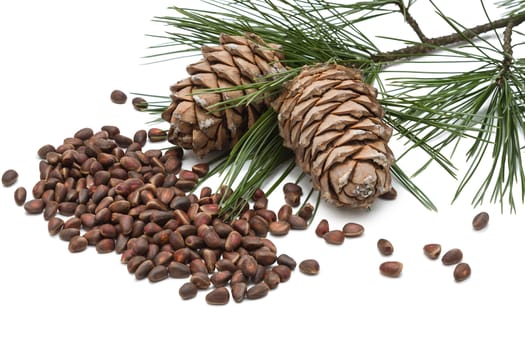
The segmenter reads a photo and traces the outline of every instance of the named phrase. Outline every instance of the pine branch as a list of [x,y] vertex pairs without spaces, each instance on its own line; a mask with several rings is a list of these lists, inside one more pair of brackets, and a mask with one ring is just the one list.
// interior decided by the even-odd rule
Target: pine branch
[[513,59],[512,39],[513,29],[515,25],[514,21],[510,21],[507,25],[505,31],[504,31],[503,52],[504,59],[502,61],[502,67],[500,75],[498,82],[501,86],[501,79],[510,71]]
[[409,8],[405,6],[403,0],[399,0],[397,4],[401,12],[405,18],[405,20],[411,27],[416,34],[423,43],[427,43],[429,39],[426,36],[421,29],[418,23],[414,17],[410,14],[409,9]]
[[[440,53],[433,53],[429,56],[443,57],[448,56],[452,63],[467,60],[476,63],[480,66],[468,72],[452,74],[439,79],[422,77],[422,72],[413,78],[396,78],[394,83],[406,89],[397,91],[398,96],[407,96],[398,100],[400,104],[405,104],[404,113],[423,120],[430,117],[439,119],[448,117],[455,125],[463,125],[467,128],[479,128],[471,137],[472,143],[467,153],[467,170],[460,182],[455,195],[454,201],[469,183],[479,178],[483,179],[472,203],[475,206],[482,204],[491,187],[490,202],[500,202],[503,210],[503,200],[507,199],[511,211],[517,210],[513,191],[516,183],[520,184],[522,202],[525,197],[525,178],[521,154],[521,144],[525,129],[523,110],[519,108],[523,103],[524,86],[523,81],[524,71],[514,59],[512,41],[515,25],[524,22],[522,18],[519,22],[507,21],[502,40],[497,33],[495,38],[500,47],[478,36],[475,40],[465,40],[466,46],[458,48],[442,47]],[[463,135],[452,133],[431,146],[438,151],[451,144],[456,144],[465,139]],[[445,130],[441,127],[429,126],[416,131],[429,143]],[[448,18],[442,16],[458,35],[465,32],[465,28]],[[481,166],[488,158],[493,162],[485,173],[480,176]],[[419,127],[420,123],[416,121],[406,128]],[[434,64],[430,61],[420,64]],[[423,67],[421,71],[429,71]]]
[[381,63],[395,62],[404,59],[417,57],[425,55],[449,45],[465,42],[465,39],[471,39],[485,33],[501,28],[505,28],[512,22],[514,27],[525,21],[525,13],[519,13],[519,14],[480,25],[470,28],[458,33],[459,32],[433,38],[427,39],[421,44],[415,44],[404,48],[386,52],[382,52],[372,56],[371,58],[374,62]]
[[[359,68],[364,72],[367,83],[379,86],[381,100],[387,111],[386,120],[409,145],[404,153],[417,148],[428,152],[429,158],[416,173],[422,172],[434,160],[455,178],[456,170],[449,158],[441,153],[452,144],[454,151],[461,140],[471,140],[472,145],[467,154],[469,167],[458,188],[456,197],[471,179],[475,179],[482,159],[491,147],[493,164],[473,203],[480,204],[490,184],[496,182],[491,200],[500,200],[508,193],[511,209],[515,204],[511,195],[514,182],[521,181],[522,201],[525,196],[525,177],[520,159],[522,148],[518,135],[524,132],[525,92],[525,60],[513,58],[512,35],[522,35],[515,28],[525,21],[525,1],[502,1],[502,5],[509,9],[505,17],[492,22],[484,9],[489,22],[468,28],[447,17],[431,2],[437,13],[453,30],[452,34],[431,38],[426,36],[409,10],[413,1],[405,5],[402,0],[361,1],[343,5],[325,0],[218,0],[206,2],[218,11],[203,11],[174,7],[180,17],[156,17],[157,21],[173,26],[176,30],[163,37],[173,42],[158,47],[174,50],[149,57],[173,54],[189,54],[204,45],[215,43],[219,33],[239,34],[245,31],[255,32],[268,42],[281,45],[287,59],[286,64],[292,69],[330,60]],[[381,52],[367,35],[357,28],[357,24],[379,16],[400,13],[421,42],[414,42],[393,38],[409,46],[393,51]],[[411,59],[423,56],[433,59],[417,64],[450,63],[463,63],[461,72],[444,72],[437,80],[432,67],[403,72],[407,74],[417,73],[416,78],[398,77],[389,84],[395,88],[385,88],[381,78],[384,68],[394,63],[417,62]],[[423,203],[428,199],[396,164],[393,173],[403,185]],[[265,94],[260,93],[250,96],[246,95],[240,101],[230,101],[219,108],[230,108],[238,103],[245,104]],[[275,85],[256,84],[263,91],[278,91],[279,85],[289,79],[285,77]],[[488,32],[500,42],[500,47],[485,39]],[[470,71],[463,71],[465,63],[478,65]],[[504,28],[502,41],[497,30]],[[235,167],[243,164],[229,163]],[[433,73],[426,76],[420,72]]]

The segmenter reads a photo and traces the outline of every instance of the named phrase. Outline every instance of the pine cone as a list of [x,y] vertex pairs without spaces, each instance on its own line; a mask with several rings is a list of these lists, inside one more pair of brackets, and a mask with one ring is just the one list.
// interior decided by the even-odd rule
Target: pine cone
[[198,90],[235,87],[241,85],[253,83],[270,74],[279,72],[286,69],[279,63],[280,54],[276,45],[267,44],[255,34],[248,33],[244,36],[230,36],[224,34],[220,36],[220,46],[203,46],[202,53],[204,58],[200,61],[187,67],[190,77],[177,83],[171,87],[172,104],[162,113],[162,118],[171,124],[168,136],[169,141],[186,149],[192,149],[194,153],[201,157],[213,151],[229,150],[254,123],[258,117],[267,107],[267,103],[263,101],[258,101],[239,108],[213,108],[214,104],[240,97],[253,91],[236,91],[216,93],[199,93]]
[[382,121],[385,112],[376,99],[377,91],[363,82],[359,71],[339,65],[332,64],[305,67],[295,79],[286,84],[282,94],[272,105],[279,114],[279,131],[284,140],[284,145],[294,151],[296,164],[312,176],[313,188],[320,191],[323,198],[337,206],[358,207],[368,207],[376,197],[389,191],[391,187],[390,167],[394,160],[393,155],[387,144],[393,130]]

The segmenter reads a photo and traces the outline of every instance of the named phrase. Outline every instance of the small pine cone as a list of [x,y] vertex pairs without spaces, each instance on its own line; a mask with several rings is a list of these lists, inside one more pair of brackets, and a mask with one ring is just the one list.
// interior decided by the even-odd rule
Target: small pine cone
[[213,106],[218,103],[241,97],[254,91],[240,90],[217,93],[199,92],[204,89],[228,88],[253,83],[270,74],[286,70],[279,61],[281,57],[277,46],[265,43],[261,38],[252,33],[248,33],[243,36],[233,36],[222,34],[220,38],[220,46],[205,46],[201,49],[204,58],[200,61],[187,67],[190,77],[177,83],[171,87],[171,94],[172,104],[162,113],[162,118],[171,124],[168,136],[169,141],[186,149],[192,149],[198,156],[202,157],[213,151],[221,151],[231,149],[239,139],[254,123],[259,116],[267,107],[266,101],[256,101],[247,106],[235,108],[218,108]]
[[362,81],[361,73],[354,69],[334,64],[305,67],[297,77],[285,85],[283,92],[273,104],[274,109],[279,113],[279,131],[284,140],[284,145],[294,151],[297,165],[310,175],[315,189],[320,191],[323,198],[336,206],[359,207],[367,207],[380,195],[390,190],[391,184],[390,167],[394,160],[393,155],[387,144],[393,130],[383,122],[384,111],[376,99],[377,91]]

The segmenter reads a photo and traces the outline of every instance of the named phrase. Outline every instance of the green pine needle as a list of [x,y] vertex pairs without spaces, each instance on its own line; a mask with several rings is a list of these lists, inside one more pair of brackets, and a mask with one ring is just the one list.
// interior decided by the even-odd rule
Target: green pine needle
[[[276,120],[276,112],[269,108],[242,137],[222,163],[216,168],[216,172],[222,177],[221,187],[232,189],[233,193],[221,201],[221,215],[228,220],[235,218],[241,213],[246,203],[251,200],[256,190],[262,188],[276,170],[283,167],[286,163],[293,163],[293,154],[283,146],[282,140],[279,136]],[[277,186],[295,168],[289,165],[283,168],[280,177],[274,182],[273,187]]]
[[[472,70],[458,73],[448,72],[438,78],[431,71],[432,59],[428,62],[420,62],[421,70],[430,74],[420,73],[412,77],[404,76],[392,78],[391,85],[402,88],[394,90],[397,106],[406,106],[401,109],[402,113],[416,119],[407,119],[402,121],[403,126],[430,144],[432,149],[442,151],[454,144],[453,153],[462,142],[470,141],[470,146],[466,154],[468,167],[459,184],[454,197],[455,201],[466,187],[478,178],[483,179],[472,201],[473,206],[481,205],[488,195],[492,203],[500,203],[502,211],[506,200],[511,211],[516,211],[515,191],[514,187],[517,183],[520,187],[522,202],[525,197],[525,179],[521,153],[524,131],[523,97],[525,92],[523,80],[525,71],[521,65],[521,61],[504,63],[506,57],[504,40],[497,35],[494,43],[482,38],[478,38],[466,40],[466,45],[454,48],[442,48],[440,53],[430,55],[436,57],[448,57],[448,66],[468,62],[475,66]],[[439,124],[433,125],[426,122],[428,119],[445,121],[461,128],[459,133],[451,132]],[[458,23],[442,15],[446,22],[458,33],[463,33],[466,29]],[[481,164],[489,158],[492,162],[487,171],[482,172]]]
[[209,107],[209,111],[218,111],[226,109],[247,106],[253,103],[261,102],[265,99],[272,99],[277,97],[282,87],[286,82],[291,80],[300,73],[299,67],[281,72],[273,73],[261,78],[258,82],[223,88],[195,90],[194,95],[214,93],[223,93],[235,91],[254,91],[250,93],[246,93],[241,96],[235,98],[222,101],[214,105]]
[[425,194],[411,179],[408,175],[404,173],[402,169],[396,164],[394,164],[391,169],[392,173],[399,183],[406,189],[416,198],[429,210],[437,211],[437,208],[433,202]]
[[495,3],[500,7],[507,9],[507,14],[509,15],[513,15],[525,12],[525,1],[523,0],[502,0]]
[[299,67],[303,65],[326,61],[335,58],[340,62],[362,64],[370,61],[370,56],[378,52],[376,46],[356,27],[357,23],[395,12],[394,1],[364,1],[351,4],[340,4],[322,0],[296,0],[292,1],[280,0],[219,0],[215,1],[201,1],[215,8],[214,12],[175,6],[171,8],[180,15],[156,17],[155,21],[169,25],[176,30],[167,32],[165,36],[155,36],[169,41],[167,43],[157,46],[162,52],[149,56],[150,58],[186,54],[198,50],[204,45],[217,44],[219,33],[239,35],[245,32],[254,32],[268,42],[281,44],[283,51],[287,53],[285,63],[291,67]]

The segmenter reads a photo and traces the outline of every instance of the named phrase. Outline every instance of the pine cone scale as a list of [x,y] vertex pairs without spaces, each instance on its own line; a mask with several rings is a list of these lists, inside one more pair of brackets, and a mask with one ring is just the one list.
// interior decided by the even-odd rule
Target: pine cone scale
[[243,58],[238,57],[234,57],[234,63],[237,68],[240,71],[241,75],[249,79],[250,82],[255,82],[258,78],[262,77],[262,74],[258,66],[250,61]]
[[[207,60],[201,60],[197,62],[187,66],[186,71],[192,76],[199,73],[211,73],[213,72],[211,67]],[[189,83],[190,82],[189,86],[191,86],[191,78],[188,78]],[[180,87],[180,82],[176,84]]]
[[356,162],[351,161],[344,164],[334,166],[333,170],[329,173],[329,177],[331,186],[335,189],[335,191],[339,193],[344,192],[344,188],[348,183],[349,178],[355,166]]
[[173,96],[179,100],[180,101],[184,101],[191,102],[193,101],[192,92],[192,86],[186,86],[188,87],[184,87],[180,90],[173,92]]
[[232,58],[232,55],[227,52],[224,48],[220,47],[216,47],[204,46],[202,49],[202,54],[206,61],[213,65],[217,64],[221,64],[227,66],[233,66],[234,62]]
[[239,57],[249,62],[253,59],[253,52],[247,44],[247,43],[243,44],[239,44],[229,43],[224,45],[225,50],[233,56],[235,57]]
[[239,71],[237,70],[231,69],[232,66],[223,64],[217,64],[212,67],[212,72],[216,74],[219,79],[219,81],[223,80],[228,82],[234,86],[237,86],[241,84],[241,75]]
[[199,86],[199,89],[207,89],[216,88],[218,85],[217,77],[216,74],[212,73],[198,73],[193,75],[192,74],[191,81],[194,86],[196,85]]
[[320,105],[316,104],[305,114],[303,123],[302,124],[305,129],[315,123],[316,124],[319,122],[324,122],[328,116],[330,116],[332,111],[333,111],[338,107],[338,103],[325,103],[327,104]]
[[355,98],[361,96],[357,93],[349,90],[342,90],[337,87],[335,88],[330,90],[326,92],[323,96],[318,102],[318,104],[323,104],[333,102],[343,102],[350,99]]
[[372,116],[372,113],[365,107],[351,100],[348,100],[338,106],[332,113],[338,115],[350,115],[357,118],[361,118],[369,116]]
[[173,115],[181,121],[188,124],[192,124],[196,123],[197,120],[194,108],[193,109],[194,104],[188,101],[184,101],[180,103],[176,106]]
[[305,88],[301,95],[299,102],[302,102],[309,99],[313,97],[318,97],[323,95],[327,91],[339,83],[332,80],[318,80],[320,81],[315,81]]
[[381,118],[384,114],[384,110],[382,108],[377,102],[375,99],[371,100],[369,96],[364,95],[360,95],[355,98],[351,100],[359,104],[360,104],[367,109],[374,115]]

